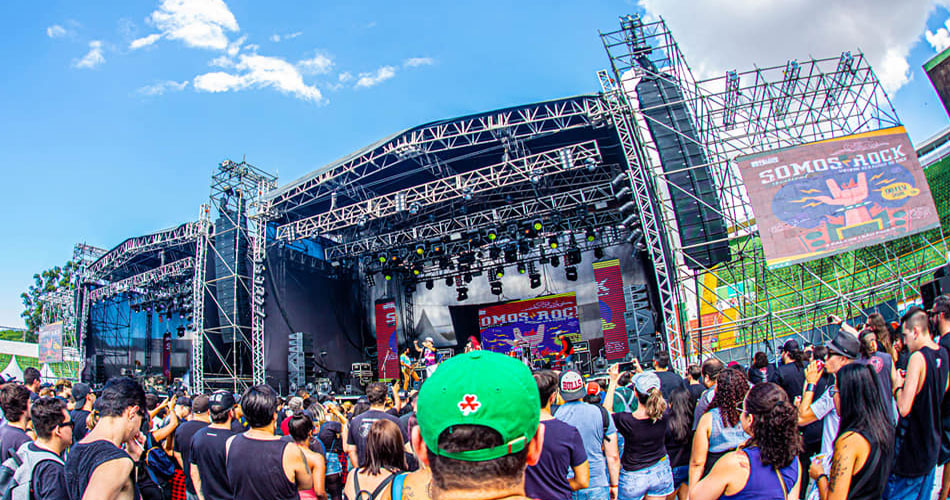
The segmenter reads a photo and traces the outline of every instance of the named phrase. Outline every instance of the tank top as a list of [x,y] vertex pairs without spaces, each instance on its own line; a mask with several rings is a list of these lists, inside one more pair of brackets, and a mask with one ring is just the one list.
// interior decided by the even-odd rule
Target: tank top
[[784,489],[779,482],[779,478],[775,468],[770,465],[765,465],[761,463],[760,450],[756,447],[751,447],[743,450],[748,457],[750,466],[748,479],[743,489],[733,495],[722,495],[722,499],[751,500],[787,500],[786,493],[791,491],[798,479],[799,473],[799,461],[797,457],[787,466],[778,471],[784,484]]
[[233,489],[234,497],[244,500],[264,500],[268,499],[295,500],[299,497],[296,484],[287,480],[283,467],[282,457],[286,446],[297,446],[292,443],[282,440],[262,440],[249,438],[242,434],[238,434],[232,440],[226,460],[227,475]]
[[[870,448],[869,454],[861,469],[853,474],[847,498],[849,500],[874,500],[882,498],[892,464],[892,452],[885,452],[878,443],[863,433],[852,430],[862,436],[868,441]],[[841,435],[849,431],[842,430]]]
[[[88,486],[90,479],[96,468],[108,461],[125,458],[131,460],[130,456],[123,450],[106,440],[98,440],[87,443],[74,444],[70,449],[68,458],[65,465],[65,473],[69,496],[70,500],[80,500]],[[134,493],[134,498],[139,499],[139,492],[136,486]]]
[[731,427],[726,427],[723,416],[719,408],[715,408],[709,411],[712,416],[712,425],[710,433],[708,449],[710,453],[715,453],[720,454],[735,449],[751,437],[742,429],[741,422]]
[[925,359],[925,379],[920,391],[915,398],[910,413],[900,420],[894,473],[906,477],[919,477],[928,473],[936,466],[939,452],[941,423],[940,416],[940,407],[945,390],[950,362],[946,350],[923,347],[919,351]]

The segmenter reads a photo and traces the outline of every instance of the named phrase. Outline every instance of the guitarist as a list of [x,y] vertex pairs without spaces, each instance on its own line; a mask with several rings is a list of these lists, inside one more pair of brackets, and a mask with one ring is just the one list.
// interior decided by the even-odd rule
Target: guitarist
[[411,348],[407,346],[399,359],[400,365],[401,365],[404,378],[404,385],[403,390],[408,391],[410,384],[419,381],[420,378],[414,369],[419,366],[419,362],[413,362],[411,356]]

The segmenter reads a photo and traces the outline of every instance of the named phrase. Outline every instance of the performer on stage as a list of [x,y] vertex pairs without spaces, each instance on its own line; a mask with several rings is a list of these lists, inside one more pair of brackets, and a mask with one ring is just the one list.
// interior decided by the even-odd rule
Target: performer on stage
[[426,367],[426,377],[428,378],[433,374],[437,367],[436,349],[432,337],[426,337],[421,347],[419,345],[417,340],[414,340],[414,342],[416,349],[422,352],[421,359],[422,365]]
[[560,367],[564,367],[573,362],[574,349],[573,344],[567,334],[556,335],[555,342],[561,346],[561,350],[556,354],[556,362]]
[[403,390],[409,390],[411,383],[419,380],[419,375],[416,373],[415,368],[419,364],[413,362],[412,360],[410,347],[406,347],[399,360],[404,378],[404,383]]
[[465,344],[464,352],[467,353],[473,351],[482,349],[479,341],[474,336],[470,336],[466,345]]

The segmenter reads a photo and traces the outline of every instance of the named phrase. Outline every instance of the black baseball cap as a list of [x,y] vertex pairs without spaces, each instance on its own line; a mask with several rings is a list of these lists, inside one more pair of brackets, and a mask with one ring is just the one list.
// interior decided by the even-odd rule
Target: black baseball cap
[[85,383],[79,382],[74,384],[72,388],[72,393],[73,399],[77,402],[81,401],[84,403],[86,398],[91,392],[91,387]]
[[831,353],[843,356],[851,360],[858,358],[860,351],[860,340],[854,335],[841,329],[837,334],[826,346]]
[[792,352],[801,351],[800,346],[796,339],[790,339],[783,344],[782,348],[782,352]]
[[220,413],[235,407],[236,402],[233,396],[229,391],[219,390],[210,395],[209,400],[209,410],[215,413]]

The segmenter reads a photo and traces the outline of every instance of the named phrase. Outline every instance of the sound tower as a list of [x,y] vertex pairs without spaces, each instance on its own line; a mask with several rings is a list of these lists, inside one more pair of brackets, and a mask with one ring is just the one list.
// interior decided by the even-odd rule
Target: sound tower
[[628,332],[628,338],[630,355],[645,364],[651,362],[655,356],[657,340],[653,314],[650,305],[648,293],[646,286],[641,285],[628,288],[631,307],[625,316]]
[[658,152],[667,183],[682,246],[687,257],[686,264],[692,269],[707,268],[730,259],[726,230],[716,186],[681,90],[671,77],[646,76],[635,86],[640,108],[647,118],[646,122]]
[[[222,342],[231,343],[235,338],[240,341],[240,332],[233,332],[227,326],[230,318],[236,326],[246,328],[249,336],[250,326],[249,280],[250,268],[248,260],[249,242],[245,229],[247,220],[245,215],[232,212],[218,218],[215,223],[214,254],[214,269],[216,278],[215,289],[215,299],[217,303],[218,324],[222,326]],[[235,221],[240,225],[235,228]],[[233,311],[237,311],[236,317]]]
[[934,280],[921,284],[920,292],[924,310],[930,310],[933,306],[936,297],[941,295],[950,293],[950,276],[948,276],[948,266],[943,266],[936,269],[934,273]]

